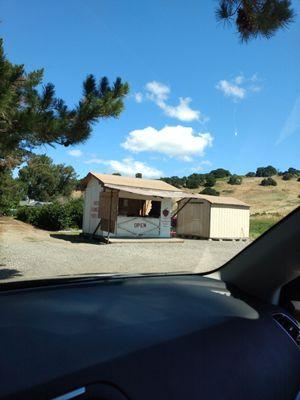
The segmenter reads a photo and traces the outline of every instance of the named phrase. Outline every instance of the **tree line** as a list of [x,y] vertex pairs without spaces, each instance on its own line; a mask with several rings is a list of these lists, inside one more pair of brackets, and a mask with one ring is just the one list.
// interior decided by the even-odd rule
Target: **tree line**
[[[213,187],[218,179],[227,179],[227,183],[233,185],[241,185],[243,180],[243,176],[237,174],[233,174],[228,170],[222,168],[218,168],[207,173],[194,173],[188,176],[178,177],[179,176],[164,177],[160,179],[178,188],[196,189],[202,186],[206,187],[202,193],[209,194],[216,194],[206,188]],[[249,172],[245,174],[245,177],[258,177],[267,178],[262,180],[260,184],[263,186],[276,186],[277,182],[271,176],[281,176],[283,180],[289,180],[296,177],[300,180],[300,170],[292,167],[285,171],[280,171],[270,165],[265,167],[258,167],[255,172]]]

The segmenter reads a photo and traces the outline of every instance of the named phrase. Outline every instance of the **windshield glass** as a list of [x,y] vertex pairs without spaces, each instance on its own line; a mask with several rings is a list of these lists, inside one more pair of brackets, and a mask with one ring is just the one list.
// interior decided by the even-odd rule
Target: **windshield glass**
[[204,273],[217,269],[300,204],[300,147],[299,42],[300,28],[294,2],[275,0],[269,8],[268,1],[176,1],[128,2],[92,0],[88,2],[26,1],[2,1],[0,57],[0,281],[4,281],[109,273],[125,274],[170,273]]

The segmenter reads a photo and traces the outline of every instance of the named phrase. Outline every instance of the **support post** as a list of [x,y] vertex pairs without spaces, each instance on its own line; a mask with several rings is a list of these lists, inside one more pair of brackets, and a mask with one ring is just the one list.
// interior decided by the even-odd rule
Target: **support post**
[[111,222],[112,206],[113,191],[111,188],[110,194],[111,192],[110,199],[110,211],[109,216],[108,229],[107,240],[109,243],[110,231]]
[[172,216],[172,218],[176,216],[190,201],[192,198],[191,196],[181,207],[177,208],[177,209]]

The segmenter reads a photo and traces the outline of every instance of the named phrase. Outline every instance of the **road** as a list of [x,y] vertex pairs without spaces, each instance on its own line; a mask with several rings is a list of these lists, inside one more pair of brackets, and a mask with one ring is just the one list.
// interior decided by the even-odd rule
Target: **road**
[[182,243],[116,243],[108,245],[85,241],[77,235],[42,231],[22,222],[6,217],[0,217],[0,279],[4,280],[16,278],[28,279],[61,275],[108,272],[129,273],[154,272],[177,272],[181,271],[194,272],[205,272],[215,269],[231,258],[245,247],[250,242],[193,240],[186,240]]

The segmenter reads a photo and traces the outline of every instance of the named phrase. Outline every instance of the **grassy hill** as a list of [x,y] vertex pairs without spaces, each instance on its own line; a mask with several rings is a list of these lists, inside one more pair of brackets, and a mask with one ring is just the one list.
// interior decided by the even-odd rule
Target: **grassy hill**
[[[298,206],[300,205],[300,183],[294,178],[285,182],[279,175],[274,177],[278,186],[260,186],[260,183],[263,178],[253,177],[250,178],[244,177],[241,185],[231,185],[227,184],[228,178],[218,180],[214,188],[219,191],[221,196],[227,196],[234,197],[250,205],[250,231],[251,237],[255,238]],[[204,187],[197,188],[189,191],[198,194]]]

